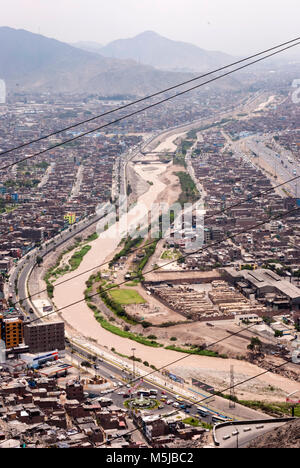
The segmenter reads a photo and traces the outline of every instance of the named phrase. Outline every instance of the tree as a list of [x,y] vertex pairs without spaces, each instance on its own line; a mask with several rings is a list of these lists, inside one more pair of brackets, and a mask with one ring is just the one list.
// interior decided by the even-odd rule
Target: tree
[[255,351],[260,352],[261,350],[262,343],[261,343],[260,339],[256,337],[252,337],[251,340],[250,344],[246,347],[250,350],[254,352]]
[[43,262],[43,258],[41,256],[37,256],[36,262],[39,267]]

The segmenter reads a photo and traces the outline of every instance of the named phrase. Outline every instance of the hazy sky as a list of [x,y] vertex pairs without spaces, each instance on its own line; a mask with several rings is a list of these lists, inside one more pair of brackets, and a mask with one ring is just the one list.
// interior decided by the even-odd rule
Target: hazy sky
[[95,41],[104,44],[119,38],[131,37],[146,30],[152,30],[171,39],[190,42],[208,50],[221,50],[228,53],[243,54],[261,49],[300,36],[300,0],[131,0],[0,0],[1,11],[0,26],[7,26],[21,28],[66,42],[87,41]]

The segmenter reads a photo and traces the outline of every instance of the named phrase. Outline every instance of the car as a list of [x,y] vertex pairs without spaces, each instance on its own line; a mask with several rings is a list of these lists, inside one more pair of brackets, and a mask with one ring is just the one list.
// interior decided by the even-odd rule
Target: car
[[123,396],[123,398],[128,398],[131,396],[128,394],[124,393]]
[[125,395],[125,392],[121,392],[123,391],[119,392],[118,391],[118,395]]
[[173,407],[178,408],[179,408],[180,404],[179,406],[179,403],[175,402],[173,403]]
[[131,385],[127,384],[126,386],[127,388],[131,388]]
[[183,411],[187,414],[191,413],[190,412],[190,410],[186,409]]
[[185,404],[181,404],[183,405],[180,405],[181,410],[182,409],[186,409],[186,405]]
[[169,399],[170,400],[165,401],[167,402],[165,403],[169,405],[174,403],[174,401]]
[[166,395],[166,392],[164,391],[161,392],[162,395]]

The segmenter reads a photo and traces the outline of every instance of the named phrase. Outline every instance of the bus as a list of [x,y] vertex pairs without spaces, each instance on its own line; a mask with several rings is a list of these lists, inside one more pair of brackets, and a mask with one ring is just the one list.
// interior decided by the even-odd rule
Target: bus
[[232,421],[233,420],[225,416],[218,415],[214,415],[213,417],[212,415],[212,422],[215,423],[219,423]]
[[149,391],[151,396],[157,396],[158,392],[158,390],[152,388],[151,387]]
[[209,413],[209,412],[206,408],[202,407],[197,407],[197,412],[200,416],[205,417],[207,417]]

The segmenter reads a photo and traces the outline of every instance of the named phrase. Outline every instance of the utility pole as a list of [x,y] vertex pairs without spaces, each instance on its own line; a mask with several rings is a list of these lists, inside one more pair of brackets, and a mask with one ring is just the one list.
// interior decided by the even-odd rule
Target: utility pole
[[234,367],[232,364],[230,367],[230,393],[229,408],[235,408],[235,399],[234,382]]

